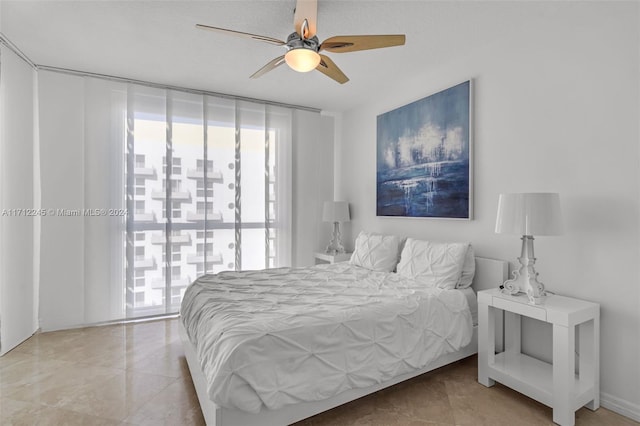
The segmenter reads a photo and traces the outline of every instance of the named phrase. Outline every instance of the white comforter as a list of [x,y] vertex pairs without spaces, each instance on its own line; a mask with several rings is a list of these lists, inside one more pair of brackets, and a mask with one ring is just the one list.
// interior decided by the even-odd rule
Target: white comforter
[[283,268],[260,271],[230,272],[204,276],[195,281],[186,291],[181,310],[181,317],[190,339],[195,347],[207,380],[209,396],[218,406],[256,412],[263,408],[276,409],[288,404],[325,399],[352,388],[366,387],[422,367],[443,354],[456,351],[470,343],[472,332],[472,320],[466,299],[460,291],[430,288],[392,273],[374,272],[345,263],[304,268]]

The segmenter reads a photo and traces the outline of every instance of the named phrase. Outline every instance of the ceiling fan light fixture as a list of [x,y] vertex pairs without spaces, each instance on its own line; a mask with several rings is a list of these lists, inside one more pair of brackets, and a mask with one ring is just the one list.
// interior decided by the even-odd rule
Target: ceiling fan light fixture
[[289,67],[298,72],[309,72],[315,69],[319,64],[321,59],[319,54],[315,51],[304,47],[300,47],[289,50],[285,55],[285,61]]

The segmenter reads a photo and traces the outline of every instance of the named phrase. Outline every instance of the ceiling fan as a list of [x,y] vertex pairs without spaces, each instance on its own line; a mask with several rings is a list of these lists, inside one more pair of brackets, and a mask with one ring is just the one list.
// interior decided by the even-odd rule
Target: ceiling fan
[[289,67],[298,72],[308,72],[315,69],[326,75],[341,84],[346,83],[349,79],[330,58],[319,52],[323,51],[342,53],[404,45],[405,41],[405,35],[372,35],[338,36],[330,37],[321,43],[316,35],[317,13],[317,0],[297,0],[294,15],[294,23],[295,31],[289,35],[286,42],[271,37],[258,35],[205,25],[197,24],[195,27],[221,33],[255,40],[284,47],[287,49],[287,53],[274,59],[252,75],[251,78],[257,78],[272,70],[286,62]]

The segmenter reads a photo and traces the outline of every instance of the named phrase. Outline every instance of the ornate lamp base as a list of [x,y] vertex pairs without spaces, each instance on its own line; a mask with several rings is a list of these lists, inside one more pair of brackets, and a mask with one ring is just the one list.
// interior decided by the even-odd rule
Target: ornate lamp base
[[340,227],[339,222],[334,222],[333,234],[329,244],[326,248],[325,252],[328,254],[338,254],[345,253],[345,250],[341,242],[341,238]]
[[521,256],[518,259],[521,266],[517,271],[513,271],[513,279],[505,281],[503,286],[505,292],[514,295],[521,292],[527,294],[530,303],[536,305],[542,304],[546,296],[545,288],[543,284],[538,281],[538,274],[535,270],[534,266],[536,259],[534,256],[533,242],[534,240],[533,236],[525,235],[521,238],[522,242]]

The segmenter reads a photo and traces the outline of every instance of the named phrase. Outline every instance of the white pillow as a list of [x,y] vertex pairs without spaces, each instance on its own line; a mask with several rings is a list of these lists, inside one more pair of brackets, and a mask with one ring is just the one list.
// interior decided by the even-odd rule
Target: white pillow
[[469,243],[442,243],[418,240],[408,238],[405,244],[397,270],[398,274],[445,289],[455,289],[461,275],[462,268]]
[[465,257],[462,269],[460,278],[456,284],[456,288],[461,289],[467,288],[471,286],[475,273],[475,254],[473,248],[471,244],[469,244]]
[[350,260],[351,264],[376,271],[385,272],[390,272],[394,270],[398,262],[399,246],[399,238],[395,236],[369,233],[362,231],[358,236],[355,242],[355,249]]

